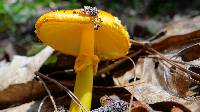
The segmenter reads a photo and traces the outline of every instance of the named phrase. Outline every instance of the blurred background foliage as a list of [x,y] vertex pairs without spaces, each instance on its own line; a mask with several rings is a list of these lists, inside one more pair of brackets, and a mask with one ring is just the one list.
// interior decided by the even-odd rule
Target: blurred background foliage
[[[200,1],[198,0],[182,1],[184,0],[0,0],[0,43],[6,40],[12,44],[18,54],[23,54],[27,53],[27,56],[31,54],[29,50],[31,46],[35,46],[39,45],[35,43],[39,42],[38,41],[34,32],[34,25],[37,18],[42,14],[51,10],[64,9],[68,9],[79,8],[85,5],[96,6],[100,9],[108,11],[118,17],[127,28],[132,39],[134,37],[139,37],[146,38],[151,36],[158,32],[162,28],[165,23],[174,19],[199,15],[200,5]],[[4,51],[3,45],[0,45],[0,53]],[[41,49],[40,45],[35,48]]]

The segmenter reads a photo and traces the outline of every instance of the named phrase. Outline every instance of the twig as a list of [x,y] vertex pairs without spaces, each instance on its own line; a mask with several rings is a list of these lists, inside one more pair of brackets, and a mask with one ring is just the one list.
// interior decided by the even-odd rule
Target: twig
[[43,106],[44,102],[48,97],[49,96],[45,96],[42,100],[39,106],[38,111],[39,112],[41,112],[42,104]]
[[[128,58],[123,58],[119,60],[110,65],[109,65],[105,68],[102,69],[97,72],[97,75],[100,75],[107,72],[108,71],[109,71],[119,66],[124,62],[128,60]],[[137,55],[143,51],[141,49],[129,55],[128,57],[132,57],[131,58]]]
[[[95,86],[94,84],[93,88],[100,89],[105,89],[103,88],[108,89],[112,89],[126,87],[134,86],[137,85],[145,83],[143,82],[139,81],[137,82],[129,84],[126,84],[118,86]],[[68,83],[65,81],[61,81],[60,83],[62,84],[63,83],[67,86],[75,86],[72,84]]]
[[39,77],[37,77],[42,83],[50,98],[54,108],[55,112],[58,112],[55,102],[51,93],[44,81]]
[[132,39],[130,39],[131,46],[135,46],[142,47],[142,48],[148,45],[149,47],[151,44],[151,43],[147,41],[136,41]]
[[153,41],[157,39],[166,35],[167,31],[165,30],[163,30],[154,36],[148,39],[148,41]]
[[[189,78],[189,80],[192,80],[190,81],[196,84],[200,84],[200,81],[194,79],[189,75],[190,76],[186,76],[181,73],[177,71],[173,68],[171,68],[166,64],[164,62],[160,61],[161,62],[170,69],[174,72],[183,76],[187,78]],[[174,60],[171,59],[172,62],[180,64],[184,64],[192,66],[196,66],[199,67],[199,65],[196,65],[185,62],[182,62]],[[155,56],[151,56],[148,58],[154,58],[162,60],[163,60],[165,59]],[[182,72],[187,73],[185,72],[181,70]],[[179,68],[179,70],[180,70],[180,69]]]
[[[170,56],[170,60],[173,62],[180,64],[187,65],[200,68],[200,65],[198,65],[187,62],[174,60],[173,58],[172,60]],[[148,56],[148,58],[156,58],[161,60],[165,60],[157,56]]]
[[[126,57],[132,62],[133,66],[133,69],[134,73],[133,71],[134,76],[134,80],[133,84],[135,84],[136,78],[135,72],[135,68],[136,66],[134,62],[130,57],[126,56],[124,57]],[[133,100],[134,95],[132,91],[131,96],[130,102],[129,106],[128,111],[131,112],[132,109],[131,109],[133,101]]]
[[[104,68],[98,71],[97,72],[96,76],[103,74],[109,71],[114,69],[115,68],[119,66],[123,63],[129,59],[127,58],[123,58],[117,61],[112,64],[111,64]],[[53,73],[49,74],[49,76],[60,73],[74,73],[74,71],[73,70],[69,70],[67,71],[57,71]],[[127,57],[131,58],[135,56],[136,56],[143,51],[141,49],[133,53],[128,56],[124,56]]]
[[[183,71],[188,74],[192,76],[191,79],[192,81],[198,84],[200,84],[199,82],[200,80],[200,75],[199,75],[196,73],[186,69],[175,63],[169,59],[164,56],[160,53],[154,49],[150,47],[146,47],[146,49],[157,54],[158,55],[164,60],[168,63],[176,67],[180,70]],[[192,79],[193,76],[195,79]]]
[[[190,79],[191,78],[187,75],[182,74],[179,70],[178,72],[174,67],[171,67],[165,63],[163,62],[165,61],[160,60],[162,61],[158,61],[164,65],[173,72],[177,74],[181,75],[186,78]],[[169,84],[170,86],[168,79],[167,77],[165,80],[167,84],[167,85],[166,89],[171,92],[169,93],[172,95],[178,96],[184,98],[184,96],[179,95],[181,94],[175,93],[171,88],[170,90]],[[182,72],[183,72],[183,71],[182,70]],[[164,75],[165,75],[165,74],[164,73]]]
[[[137,44],[135,45],[140,46],[146,49],[147,51],[156,53],[158,55],[162,58],[164,59],[162,60],[164,60],[168,63],[176,67],[180,70],[190,75],[191,75],[190,78],[194,83],[199,84],[200,84],[200,75],[196,73],[186,69],[177,64],[164,56],[156,50],[151,47],[151,43],[145,42],[147,43],[141,42],[139,42],[134,40],[130,40],[130,42],[133,44]],[[193,77],[196,79],[191,78]]]
[[66,92],[77,105],[79,105],[84,112],[88,112],[88,111],[79,100],[73,93],[74,92],[72,92],[66,87],[61,84],[57,81],[53,79],[48,77],[37,71],[35,73],[36,75],[48,80],[54,83]]

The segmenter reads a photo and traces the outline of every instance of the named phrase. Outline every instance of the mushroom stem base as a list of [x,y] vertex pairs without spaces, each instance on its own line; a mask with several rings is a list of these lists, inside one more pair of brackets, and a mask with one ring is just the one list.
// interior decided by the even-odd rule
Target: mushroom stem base
[[[91,106],[92,94],[93,78],[93,66],[91,65],[89,66],[87,66],[84,70],[77,72],[76,79],[76,81],[74,91],[75,95],[78,97],[81,102],[86,108],[88,110],[90,110]],[[73,101],[72,102],[70,106],[70,112],[82,112],[82,111],[78,105]]]

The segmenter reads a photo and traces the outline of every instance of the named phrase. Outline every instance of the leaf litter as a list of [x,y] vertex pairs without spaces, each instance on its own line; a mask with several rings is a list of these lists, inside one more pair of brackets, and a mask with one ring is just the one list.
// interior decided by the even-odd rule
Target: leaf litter
[[[93,112],[100,112],[100,110],[118,112],[128,111],[130,112],[134,111],[138,112],[145,111],[149,112],[160,111],[164,111],[179,112],[186,111],[198,112],[200,109],[200,93],[199,89],[200,75],[199,76],[200,70],[199,66],[200,64],[199,44],[200,36],[200,24],[199,26],[200,17],[194,17],[194,18],[176,22],[169,24],[164,28],[160,32],[166,32],[161,35],[159,32],[156,38],[142,42],[133,40],[132,43],[133,44],[128,55],[134,62],[134,66],[129,63],[127,57],[115,61],[111,61],[109,65],[103,62],[103,67],[99,69],[97,75],[94,79],[94,81],[98,79],[97,77],[108,80],[107,77],[111,76],[113,81],[113,85],[105,86],[100,86],[103,88],[109,88],[108,91],[104,92],[98,96],[98,94],[94,94],[94,98],[92,99],[96,100],[100,99],[102,94],[107,94],[115,88],[116,90],[122,92],[122,94],[115,95],[119,98],[116,100],[109,99],[110,95],[108,96],[107,103],[101,104],[100,103],[99,108],[94,108]],[[36,102],[27,103],[29,101],[33,100],[31,96],[29,100],[23,101],[22,97],[18,97],[18,100],[10,103],[6,105],[12,98],[6,100],[2,97],[9,96],[8,94],[24,89],[24,87],[28,87],[27,91],[33,91],[33,82],[37,85],[34,90],[37,94],[44,96],[45,92],[45,88],[34,79],[35,75],[34,76],[35,71],[38,71],[46,59],[52,54],[54,50],[47,47],[43,51],[32,57],[24,57],[14,56],[13,61],[9,63],[5,61],[0,61],[0,76],[6,77],[1,79],[0,87],[0,100],[1,104],[5,104],[6,106],[0,106],[5,111],[12,112],[13,109],[22,108],[24,111]],[[60,98],[53,95],[57,111],[68,110],[64,105],[57,105],[59,101],[55,100]],[[61,85],[68,83],[69,88],[71,83],[67,80],[57,80],[53,79],[62,89],[66,87]],[[68,88],[65,88],[70,97],[82,106],[79,101]],[[44,105],[52,101],[47,101],[48,97],[45,97],[45,101],[39,101],[38,105],[34,108],[39,108],[42,102]],[[123,94],[122,87],[129,91],[128,98],[124,98]],[[52,90],[58,87],[47,85],[50,91],[54,93],[60,93],[58,89],[53,92]],[[115,104],[123,106],[125,103],[125,109],[119,107],[123,110],[115,110]],[[25,103],[15,107],[7,107],[21,103]],[[32,93],[31,92],[28,96],[37,95]],[[18,92],[19,96],[25,94]],[[43,83],[49,83],[46,79]],[[113,74],[122,74],[118,76]],[[94,93],[95,93],[95,85],[94,84]],[[125,67],[129,66],[129,70]],[[115,92],[111,94],[118,94]],[[41,78],[45,77],[40,76]]]

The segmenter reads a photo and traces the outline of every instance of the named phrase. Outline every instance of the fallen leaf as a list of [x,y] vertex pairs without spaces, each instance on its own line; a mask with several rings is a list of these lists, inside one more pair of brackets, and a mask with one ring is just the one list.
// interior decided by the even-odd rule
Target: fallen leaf
[[171,111],[172,112],[184,112],[184,111],[177,107],[173,107]]
[[182,50],[177,53],[176,56],[180,56],[182,60],[183,61],[187,62],[195,60],[199,58],[200,58],[200,53],[199,55],[200,49],[200,43],[196,43],[198,44],[194,44],[190,46],[188,46]]
[[154,112],[154,111],[149,105],[144,102],[140,101],[133,101],[133,103],[131,105],[131,112]]
[[37,112],[38,107],[40,103],[39,102],[31,101],[33,102],[26,103],[19,106],[9,108],[2,110],[0,110],[2,112]]
[[[184,105],[191,110],[194,111],[198,108],[199,108],[198,103],[192,100],[190,101],[188,101],[182,98],[172,94],[168,91],[167,92],[166,87],[169,85],[166,82],[166,78],[168,78],[167,80],[171,80],[171,83],[173,78],[170,79],[170,77],[165,77],[164,72],[170,73],[170,70],[168,69],[161,69],[162,73],[158,74],[156,71],[156,66],[154,60],[150,58],[141,58],[136,65],[136,72],[135,72],[137,77],[141,79],[135,82],[137,82],[134,87],[125,87],[129,92],[133,94],[135,98],[139,101],[144,101],[145,103],[152,104],[157,103],[155,102],[172,101],[177,102],[183,105]],[[177,90],[177,88],[173,88],[176,90]],[[178,82],[181,83],[182,85],[182,82]],[[179,87],[178,85],[177,87]]]
[[150,45],[155,49],[159,51],[173,50],[177,50],[177,48],[182,48],[185,44],[186,46],[192,43],[196,43],[200,42],[200,16],[198,16],[193,18],[184,20],[171,23],[167,25],[166,26],[166,27],[162,29],[162,31],[166,31],[165,35],[150,42]]
[[33,80],[34,76],[35,78],[34,72],[39,70],[39,69],[47,58],[52,54],[54,50],[50,47],[45,47],[41,52],[36,55],[32,57],[18,56],[14,56],[13,60],[10,62],[7,63],[3,62],[5,61],[1,62],[0,73],[0,91],[4,90],[5,89],[9,86],[15,84],[25,83],[29,81]]

